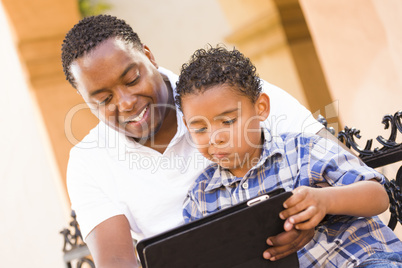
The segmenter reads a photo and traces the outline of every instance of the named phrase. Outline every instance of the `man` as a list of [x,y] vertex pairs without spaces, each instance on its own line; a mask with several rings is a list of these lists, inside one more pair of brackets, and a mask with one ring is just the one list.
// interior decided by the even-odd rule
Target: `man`
[[[76,212],[83,236],[98,267],[135,267],[136,263],[132,237],[139,239],[156,234],[184,223],[181,214],[183,201],[189,188],[202,170],[208,164],[193,145],[191,138],[181,119],[182,115],[174,106],[175,84],[178,76],[157,65],[156,61],[148,47],[142,44],[136,33],[123,21],[108,15],[84,18],[68,32],[62,47],[63,68],[67,79],[83,98],[100,122],[84,139],[71,150],[67,176],[68,189],[73,208]],[[270,97],[270,115],[266,121],[271,127],[273,134],[287,132],[304,132],[327,134],[321,125],[313,119],[310,112],[289,95],[277,87],[264,82],[263,89]],[[313,230],[303,231],[293,230],[268,239],[267,244],[274,245],[265,252],[264,257],[273,260],[283,257],[303,247],[313,237]]]

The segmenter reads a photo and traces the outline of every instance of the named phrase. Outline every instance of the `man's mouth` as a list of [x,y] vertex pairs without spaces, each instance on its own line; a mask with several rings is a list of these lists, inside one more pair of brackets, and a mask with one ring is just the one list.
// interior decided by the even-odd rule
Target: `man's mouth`
[[145,107],[141,112],[140,114],[131,119],[126,120],[125,123],[138,122],[143,119],[144,115],[146,112],[148,108],[149,107]]

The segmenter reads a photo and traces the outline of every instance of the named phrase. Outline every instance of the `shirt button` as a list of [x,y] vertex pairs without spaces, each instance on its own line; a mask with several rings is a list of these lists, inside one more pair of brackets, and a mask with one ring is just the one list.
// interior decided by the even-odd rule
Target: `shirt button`
[[242,185],[242,186],[244,189],[248,189],[249,186],[247,182],[244,182]]

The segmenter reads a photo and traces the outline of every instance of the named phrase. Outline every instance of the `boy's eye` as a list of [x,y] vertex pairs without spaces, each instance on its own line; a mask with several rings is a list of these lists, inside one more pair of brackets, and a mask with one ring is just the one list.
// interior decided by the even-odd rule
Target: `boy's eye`
[[194,133],[202,133],[207,131],[207,128],[206,127],[202,127],[204,128],[194,129]]
[[125,85],[130,86],[132,86],[138,83],[139,79],[140,79],[140,75],[138,75],[135,79]]
[[234,118],[234,119],[223,121],[223,124],[228,125],[230,125],[236,122],[237,118]]

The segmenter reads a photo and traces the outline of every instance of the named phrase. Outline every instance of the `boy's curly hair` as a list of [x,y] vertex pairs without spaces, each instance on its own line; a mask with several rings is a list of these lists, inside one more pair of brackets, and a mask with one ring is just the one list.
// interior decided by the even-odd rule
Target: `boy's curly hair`
[[219,85],[226,84],[236,88],[242,94],[250,98],[253,103],[257,100],[262,90],[259,77],[256,73],[256,69],[249,59],[236,49],[230,51],[220,45],[215,48],[210,46],[206,49],[198,49],[191,57],[189,62],[182,65],[182,67],[176,90],[178,94],[174,99],[179,109],[182,110],[182,98],[188,94],[198,94],[203,92],[214,86]]
[[70,68],[73,61],[89,52],[101,43],[106,40],[113,37],[117,37],[124,41],[128,44],[132,44],[134,48],[142,51],[142,44],[140,39],[130,26],[123,20],[122,20],[110,15],[99,15],[87,17],[78,22],[66,35],[62,45],[62,65],[66,78],[75,89],[76,85],[73,75],[71,73]]

